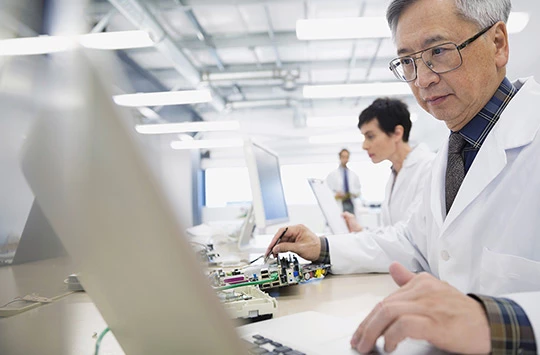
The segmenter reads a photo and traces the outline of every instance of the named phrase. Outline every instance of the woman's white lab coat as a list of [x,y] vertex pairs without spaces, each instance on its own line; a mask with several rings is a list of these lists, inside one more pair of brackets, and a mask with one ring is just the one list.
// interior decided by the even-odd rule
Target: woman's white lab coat
[[392,225],[398,222],[407,220],[416,207],[422,200],[422,192],[428,181],[428,176],[430,176],[431,169],[435,154],[429,150],[425,144],[419,144],[411,150],[404,161],[401,169],[397,175],[392,173],[386,185],[385,196],[381,207],[382,222],[384,226]]
[[449,283],[463,292],[473,292],[493,296],[504,295],[514,300],[523,307],[533,326],[536,339],[540,341],[540,227],[540,114],[537,109],[540,98],[540,85],[530,78],[513,83],[520,89],[511,101],[481,147],[460,188],[449,214],[445,218],[445,176],[448,142],[444,143],[433,163],[432,175],[423,193],[423,200],[408,222],[372,232],[359,233],[347,238],[342,236],[328,237],[333,273],[374,272],[386,272],[391,261],[397,260],[413,270],[424,270]]

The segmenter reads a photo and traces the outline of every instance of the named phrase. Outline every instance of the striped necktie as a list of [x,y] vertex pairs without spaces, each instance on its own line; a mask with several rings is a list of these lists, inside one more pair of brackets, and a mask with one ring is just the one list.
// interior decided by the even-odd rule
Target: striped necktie
[[456,132],[452,132],[449,138],[448,155],[446,175],[445,185],[446,213],[448,214],[465,176],[465,170],[462,152],[464,146],[466,142],[460,134]]

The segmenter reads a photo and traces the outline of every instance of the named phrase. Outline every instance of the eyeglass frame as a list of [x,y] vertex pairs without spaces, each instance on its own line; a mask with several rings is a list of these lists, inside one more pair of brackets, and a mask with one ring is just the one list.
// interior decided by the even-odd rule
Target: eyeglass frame
[[[457,69],[463,65],[463,59],[461,54],[461,50],[465,48],[473,42],[492,28],[496,24],[493,23],[465,41],[458,45],[452,42],[446,42],[436,45],[430,47],[410,54],[405,56],[397,57],[391,60],[389,64],[389,69],[400,81],[407,82],[412,82],[418,78],[418,67],[416,63],[417,59],[422,59],[422,61],[426,66],[429,69],[436,74],[442,74],[450,72]],[[434,70],[424,61],[423,54],[425,52],[441,46],[447,45],[451,44],[455,46],[460,58],[460,64],[456,67],[452,69],[440,72],[437,72]],[[398,67],[392,65],[396,60],[400,60],[404,58],[409,58],[413,60],[414,65],[415,75],[413,79],[407,80],[401,79],[393,69]],[[412,56],[419,54],[418,56],[414,57]]]

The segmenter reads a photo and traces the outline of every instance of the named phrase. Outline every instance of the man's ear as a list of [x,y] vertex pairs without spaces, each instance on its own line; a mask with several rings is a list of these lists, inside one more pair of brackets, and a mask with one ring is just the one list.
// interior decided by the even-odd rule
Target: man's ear
[[400,141],[402,140],[404,132],[404,127],[401,125],[397,125],[394,130],[394,135],[397,139],[398,137]]
[[500,21],[494,25],[494,32],[493,43],[495,50],[495,62],[498,68],[502,68],[506,66],[509,58],[509,48],[508,35],[507,28],[505,22]]

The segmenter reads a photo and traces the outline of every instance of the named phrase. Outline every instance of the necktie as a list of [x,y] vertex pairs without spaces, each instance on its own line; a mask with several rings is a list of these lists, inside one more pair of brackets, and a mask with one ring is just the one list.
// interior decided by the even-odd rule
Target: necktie
[[452,132],[449,138],[448,155],[445,186],[446,210],[447,215],[451,207],[458,192],[465,175],[464,161],[462,155],[463,148],[466,142],[460,134],[456,132]]
[[349,189],[348,176],[348,170],[346,167],[344,170],[344,191],[345,193],[349,193]]

